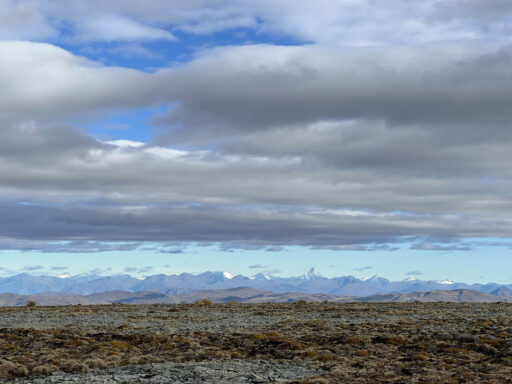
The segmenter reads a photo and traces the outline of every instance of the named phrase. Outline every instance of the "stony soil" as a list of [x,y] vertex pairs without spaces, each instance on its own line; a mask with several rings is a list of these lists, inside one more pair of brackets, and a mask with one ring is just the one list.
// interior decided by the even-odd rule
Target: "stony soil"
[[109,383],[120,382],[274,382],[335,383],[339,382],[450,383],[474,382],[497,383],[511,382],[512,372],[512,304],[387,303],[355,304],[319,303],[273,304],[214,304],[204,303],[173,305],[127,305],[0,308],[0,376],[7,380],[38,383],[85,382]]

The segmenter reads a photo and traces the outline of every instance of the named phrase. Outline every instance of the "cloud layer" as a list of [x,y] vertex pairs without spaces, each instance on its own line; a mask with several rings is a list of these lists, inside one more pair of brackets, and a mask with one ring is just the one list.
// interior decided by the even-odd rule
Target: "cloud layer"
[[[443,251],[470,249],[457,243],[462,239],[485,237],[512,237],[511,194],[512,51],[509,37],[511,7],[501,1],[444,2],[428,1],[411,8],[405,1],[393,0],[393,6],[376,1],[265,2],[241,6],[237,1],[201,2],[110,2],[101,7],[95,1],[47,2],[0,0],[0,110],[0,215],[10,220],[0,222],[0,248],[97,252],[121,247],[109,243],[122,242],[128,251],[147,243],[190,242],[231,248],[279,250],[281,246],[292,245],[344,250],[394,249],[392,243],[413,242],[412,249]],[[198,47],[190,61],[149,71],[102,64],[58,45],[77,46],[82,50],[100,41],[106,44],[163,41],[172,45],[182,34],[201,35],[242,29],[261,35],[287,36],[298,44],[290,46],[254,42],[221,47]],[[98,121],[109,114],[151,107],[163,108],[149,120],[159,133],[147,142],[104,139],[77,128],[72,121]]]

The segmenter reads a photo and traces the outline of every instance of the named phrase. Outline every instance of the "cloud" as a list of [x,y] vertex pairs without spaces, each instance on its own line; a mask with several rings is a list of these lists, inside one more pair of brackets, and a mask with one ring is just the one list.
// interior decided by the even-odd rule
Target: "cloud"
[[257,264],[249,266],[250,269],[263,269],[268,268],[268,266],[259,264]]
[[406,273],[405,274],[405,275],[410,276],[422,275],[423,273],[420,271],[416,270],[414,271],[410,271]]
[[183,254],[185,253],[183,249],[177,248],[173,249],[162,249],[159,251],[160,253],[173,254]]
[[[249,5],[227,0],[206,6],[204,1],[174,2],[172,13],[161,1],[89,2],[35,1],[17,2],[0,0],[0,36],[9,38],[44,39],[51,42],[1,41],[0,81],[2,85],[0,127],[0,214],[11,219],[0,223],[0,248],[72,253],[135,250],[143,246],[166,253],[182,253],[182,244],[217,245],[222,249],[281,251],[287,245],[342,251],[392,251],[405,242],[413,241],[412,249],[446,251],[472,249],[462,238],[511,237],[510,160],[512,109],[512,49],[507,39],[506,3],[467,0],[465,9],[457,10],[452,2],[427,1],[411,9],[404,0],[392,0],[392,6],[378,1],[258,2]],[[302,46],[249,44],[197,49],[191,61],[148,73],[87,60],[55,45],[64,42],[81,45],[93,41],[108,41],[113,50],[134,49],[147,53],[147,41],[162,40],[171,45],[174,37],[189,33],[205,34],[234,28],[250,28],[265,35],[294,37]],[[119,110],[137,110],[151,106],[167,106],[149,121],[161,135],[146,143],[123,140],[101,140],[72,126],[71,121],[92,121]],[[477,13],[504,21],[486,31]],[[35,26],[31,34],[25,20]],[[58,28],[67,24],[67,34]]]
[[427,242],[423,242],[419,243],[415,243],[410,246],[410,249],[416,250],[435,251],[468,251],[473,249],[473,246],[469,245],[459,244],[454,244],[444,245]]
[[[352,46],[373,46],[387,44],[421,43],[443,39],[452,41],[463,38],[483,38],[491,36],[511,23],[507,16],[510,8],[506,0],[424,1],[411,8],[406,0],[394,0],[383,3],[379,0],[363,1],[343,1],[319,0],[314,2],[289,0],[277,2],[270,0],[265,0],[243,4],[235,0],[222,0],[214,2],[204,0],[163,2],[159,0],[147,0],[143,4],[133,0],[118,2],[48,0],[26,0],[22,2],[2,0],[0,5],[2,12],[1,37],[12,39],[42,39],[51,37],[76,41],[105,41],[135,39],[173,39],[170,30],[202,35],[237,29],[249,29],[261,35],[269,34],[291,38],[299,41]],[[497,26],[481,20],[490,14],[501,22]]]
[[[94,252],[120,250],[134,250],[153,242],[222,243],[221,249],[265,249],[290,245],[310,246],[314,249],[393,251],[402,242],[419,237],[444,239],[497,236],[508,237],[511,233],[505,208],[509,205],[505,181],[493,180],[482,183],[469,176],[456,179],[408,173],[404,170],[396,175],[389,167],[389,174],[379,165],[356,171],[347,166],[328,166],[304,159],[294,160],[272,156],[255,158],[251,155],[237,155],[200,151],[178,151],[150,145],[124,146],[103,143],[73,129],[35,126],[29,129],[18,127],[4,129],[0,149],[0,175],[2,179],[0,209],[3,215],[12,219],[0,226],[2,235],[0,247],[4,249],[39,249],[45,252]],[[339,204],[352,209],[339,209]]]
[[67,270],[69,268],[66,266],[50,266],[50,270],[55,271]]
[[154,269],[154,267],[148,266],[144,267],[126,267],[124,268],[124,272],[129,273],[135,273],[140,274],[149,272]]
[[[468,121],[477,124],[484,121],[496,123],[510,118],[510,112],[502,97],[509,92],[509,84],[503,83],[511,55],[509,46],[497,44],[466,43],[458,45],[451,43],[440,43],[427,46],[385,47],[352,50],[315,46],[288,47],[265,45],[255,45],[218,48],[201,53],[194,62],[173,72],[162,72],[174,85],[171,95],[175,94],[180,103],[158,122],[163,125],[182,128],[183,139],[201,139],[198,129],[205,135],[224,134],[230,136],[234,133],[266,132],[274,128],[293,128],[324,121],[333,122],[356,119],[366,121],[371,125],[380,120],[389,128],[407,129],[405,136],[424,133],[429,141],[439,135],[454,140],[453,134],[460,132]],[[481,69],[490,66],[498,72],[492,76],[481,76]],[[467,85],[480,91],[467,94]],[[175,132],[172,139],[180,140],[179,132]],[[322,139],[323,130],[315,129]],[[282,145],[293,146],[293,141]],[[492,129],[505,130],[493,125]]]
[[282,252],[286,250],[284,247],[278,246],[272,246],[265,249],[266,252]]
[[90,40],[93,41],[127,41],[150,40],[174,40],[176,39],[172,33],[163,29],[141,24],[132,19],[117,16],[113,17],[106,17],[94,19],[85,22],[82,26],[78,37],[86,41]]
[[138,243],[128,242],[118,243],[78,240],[64,241],[60,242],[40,240],[19,240],[11,239],[9,240],[0,240],[0,249],[9,250],[34,251],[35,250],[45,253],[93,253],[111,251],[131,251],[137,249],[143,245],[143,243]]
[[146,47],[139,43],[128,43],[124,44],[121,44],[107,50],[112,54],[113,54],[128,58],[137,58],[156,59],[163,58],[159,54]]
[[25,266],[24,265],[23,270],[28,271],[32,271],[41,270],[44,268],[40,265],[35,265],[33,266]]
[[436,4],[434,8],[434,15],[441,20],[452,20],[456,19],[461,20],[470,20],[481,28],[486,24],[492,28],[492,25],[487,24],[490,18],[502,19],[504,23],[510,25],[510,14],[512,11],[512,5],[509,1],[503,0],[447,0]]
[[34,120],[49,121],[62,118],[79,117],[84,118],[86,114],[104,112],[110,109],[134,107],[142,105],[151,105],[158,101],[152,94],[158,88],[157,79],[150,75],[131,69],[116,67],[107,67],[73,54],[52,44],[21,41],[0,41],[0,55],[4,58],[0,64],[0,80],[4,86],[4,92],[0,101],[0,107],[7,109],[0,119],[0,122],[25,121],[25,128],[29,129]]
[[371,266],[365,266],[363,267],[355,268],[356,271],[360,271],[358,272],[369,270],[374,268]]
[[[361,244],[356,243],[356,244],[329,245],[326,244],[322,245],[313,245],[311,248],[315,250],[320,250],[343,251],[359,251],[363,252],[374,251],[395,251],[400,249],[400,247],[395,246],[387,244]],[[400,239],[394,239],[393,242],[400,242]]]
[[98,275],[107,274],[111,272],[112,270],[113,269],[109,267],[107,268],[96,268],[89,271],[88,274],[93,275]]

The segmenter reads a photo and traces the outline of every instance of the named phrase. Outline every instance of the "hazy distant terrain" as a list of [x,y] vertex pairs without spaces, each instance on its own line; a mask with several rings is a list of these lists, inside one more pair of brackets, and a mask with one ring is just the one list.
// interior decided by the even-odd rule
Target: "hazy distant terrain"
[[409,279],[401,281],[392,281],[376,276],[366,279],[361,279],[351,276],[346,276],[327,278],[319,274],[315,269],[311,269],[308,273],[302,276],[282,278],[261,273],[250,277],[240,275],[234,276],[226,272],[207,272],[199,274],[184,273],[177,275],[152,275],[140,280],[128,275],[102,276],[90,275],[61,278],[53,276],[36,276],[25,273],[6,278],[0,278],[0,293],[8,293],[24,295],[45,294],[49,292],[70,295],[88,295],[110,291],[149,292],[171,295],[191,294],[198,291],[226,289],[244,287],[279,293],[294,292],[306,294],[323,294],[335,296],[366,296],[396,293],[407,293],[419,291],[448,290],[466,289],[505,296],[512,296],[512,285],[502,285],[493,283],[483,284],[470,284],[448,281],[426,281],[414,279]]
[[74,305],[79,304],[83,305],[120,303],[125,304],[178,304],[193,303],[199,300],[208,299],[216,303],[238,302],[243,303],[279,303],[304,301],[313,302],[384,302],[467,302],[483,303],[488,302],[512,302],[512,297],[495,295],[471,290],[443,290],[364,296],[338,296],[323,294],[308,294],[297,292],[278,293],[245,287],[227,289],[199,291],[191,294],[168,295],[160,293],[150,292],[111,291],[88,295],[48,294],[30,295],[0,294],[0,306],[22,306],[31,301],[43,306],[66,305]]

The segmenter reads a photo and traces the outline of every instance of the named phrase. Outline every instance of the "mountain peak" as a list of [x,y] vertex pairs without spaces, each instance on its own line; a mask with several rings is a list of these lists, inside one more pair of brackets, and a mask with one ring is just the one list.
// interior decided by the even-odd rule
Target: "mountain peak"
[[259,273],[253,276],[253,279],[256,280],[262,281],[267,280],[271,280],[273,278],[272,275],[267,272],[262,272],[264,273]]
[[317,278],[321,278],[323,277],[315,267],[312,267],[307,273],[302,276],[307,280],[309,280]]
[[223,274],[224,278],[229,279],[235,278],[234,277],[234,275],[228,272],[223,272]]

